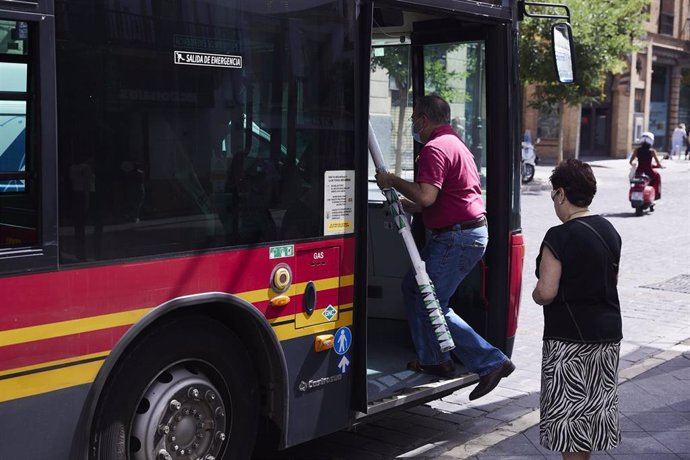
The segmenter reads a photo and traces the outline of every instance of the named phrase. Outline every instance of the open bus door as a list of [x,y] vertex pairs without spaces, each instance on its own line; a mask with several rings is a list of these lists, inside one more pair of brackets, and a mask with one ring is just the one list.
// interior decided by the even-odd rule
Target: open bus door
[[[451,300],[451,304],[459,315],[489,341],[510,354],[512,343],[506,331],[510,311],[518,312],[510,306],[510,260],[512,229],[519,227],[519,215],[515,214],[515,193],[520,193],[512,171],[517,157],[514,147],[518,118],[509,114],[517,109],[510,101],[517,84],[516,68],[513,59],[510,21],[483,22],[417,4],[414,10],[374,5],[373,11],[369,92],[369,118],[390,170],[411,181],[415,176],[415,157],[421,147],[412,141],[410,117],[415,97],[435,93],[447,98],[451,107],[451,125],[474,154],[489,218],[490,242],[484,259],[464,280]],[[371,414],[394,407],[434,399],[477,381],[478,377],[458,365],[455,379],[445,380],[407,370],[406,363],[416,358],[409,333],[400,285],[403,277],[410,266],[409,258],[374,179],[374,166],[370,161],[367,231],[367,298],[366,389],[359,383],[356,400],[358,410]],[[424,243],[425,231],[421,224],[421,215],[413,219],[413,230],[420,250]]]

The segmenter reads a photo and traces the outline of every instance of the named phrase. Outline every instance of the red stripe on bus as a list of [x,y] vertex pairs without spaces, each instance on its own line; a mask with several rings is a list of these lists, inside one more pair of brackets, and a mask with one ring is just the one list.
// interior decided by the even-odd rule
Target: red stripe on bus
[[506,337],[511,337],[515,336],[517,330],[520,302],[525,248],[524,247],[524,238],[522,234],[511,234],[509,277],[509,300],[506,333]]
[[[176,297],[205,292],[241,293],[269,288],[270,275],[275,265],[285,262],[295,264],[297,258],[269,259],[269,247],[265,247],[170,259],[165,259],[29,275],[22,275],[0,278],[0,295],[2,299],[3,313],[0,317],[0,330],[12,329],[138,309],[154,307]],[[354,274],[354,238],[297,243],[294,248],[296,253],[338,246],[340,250],[340,276]],[[293,301],[282,312],[270,311],[267,302],[259,302],[256,307],[271,318],[299,311],[299,306]]]
[[78,334],[2,347],[0,347],[0,372],[35,365],[73,358],[79,356],[105,352],[111,350],[120,337],[126,332],[129,326],[124,326]]

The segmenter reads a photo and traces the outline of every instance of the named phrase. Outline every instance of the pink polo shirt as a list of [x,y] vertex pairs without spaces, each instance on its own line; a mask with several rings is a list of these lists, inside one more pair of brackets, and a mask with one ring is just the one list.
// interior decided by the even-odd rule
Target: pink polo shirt
[[466,221],[475,219],[485,214],[485,209],[481,193],[480,179],[473,155],[449,125],[442,125],[435,129],[417,157],[418,171],[416,182],[431,184],[440,190],[436,200],[432,205],[423,209],[422,213],[425,226],[430,229],[438,229]]

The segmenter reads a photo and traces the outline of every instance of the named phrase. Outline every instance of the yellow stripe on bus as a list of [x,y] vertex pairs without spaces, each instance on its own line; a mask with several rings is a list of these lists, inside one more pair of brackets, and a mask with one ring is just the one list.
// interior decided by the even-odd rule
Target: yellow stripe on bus
[[8,330],[0,332],[0,347],[42,340],[105,329],[122,326],[129,326],[133,324],[148,312],[152,310],[151,308],[140,309],[110,314],[65,321],[41,325]]
[[[107,351],[29,366],[7,370],[0,372],[0,403],[7,401],[63,389],[84,384],[92,383],[110,351]],[[279,340],[283,341],[334,330],[341,327],[353,325],[353,310],[341,311],[345,308],[353,308],[351,303],[340,306],[338,320],[296,329],[293,321],[272,326]],[[85,360],[95,360],[87,363],[73,364]],[[289,315],[281,319],[291,319],[295,315]],[[11,376],[15,374],[28,373],[27,375]],[[278,322],[281,318],[276,318],[272,321]],[[57,369],[50,369],[57,366]]]
[[282,341],[332,330],[345,326],[350,326],[353,322],[353,310],[347,311],[340,311],[338,320],[317,325],[300,328],[296,328],[293,322],[272,326],[279,340]]
[[2,402],[45,393],[89,383],[93,382],[103,363],[102,360],[90,362],[62,368],[49,370],[32,374],[0,380],[0,402]]
[[[154,308],[140,309],[59,322],[0,331],[0,347],[43,340],[123,326],[129,326],[135,323]],[[317,291],[349,286],[353,284],[354,280],[353,274],[314,281]],[[269,290],[262,289],[235,294],[241,298],[251,303],[269,300]],[[293,314],[288,316],[271,320],[270,323],[293,319]],[[292,287],[296,290],[303,291],[307,283],[298,283]]]
[[[354,275],[347,275],[340,277],[335,277],[312,281],[315,285],[317,291],[327,290],[351,286],[354,284]],[[234,294],[250,303],[255,303],[268,300],[272,298],[276,295],[270,288],[261,289]],[[290,287],[289,291],[293,293],[297,292],[302,293],[309,282],[295,283]]]
[[100,359],[103,360],[110,354],[110,350],[102,352],[85,355],[59,360],[47,362],[43,362],[39,364],[17,368],[1,371],[0,372],[0,378],[7,375],[23,373],[34,371],[42,372],[51,367],[69,367],[63,365],[84,361],[92,361]]

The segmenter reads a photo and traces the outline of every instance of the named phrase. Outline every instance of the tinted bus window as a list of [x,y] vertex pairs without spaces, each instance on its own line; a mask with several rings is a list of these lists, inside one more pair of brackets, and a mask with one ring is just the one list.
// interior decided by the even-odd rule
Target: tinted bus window
[[0,20],[0,34],[3,38],[0,43],[0,173],[7,175],[0,180],[0,193],[21,192],[25,190],[25,181],[18,178],[10,179],[9,174],[18,173],[25,171],[26,157],[26,107],[28,76],[28,62],[25,58],[28,54],[28,26],[27,22]]
[[38,176],[37,171],[31,171],[37,159],[32,156],[33,143],[28,141],[28,133],[38,117],[34,109],[36,93],[31,73],[32,61],[37,55],[33,45],[33,24],[23,21],[8,20],[0,18],[0,251],[35,245],[37,238],[38,191],[35,186]]
[[326,170],[354,170],[353,141],[353,37],[347,21],[347,2],[315,2],[265,3],[211,0],[191,2],[103,1],[56,1],[61,263],[114,259],[323,236],[323,181]]

